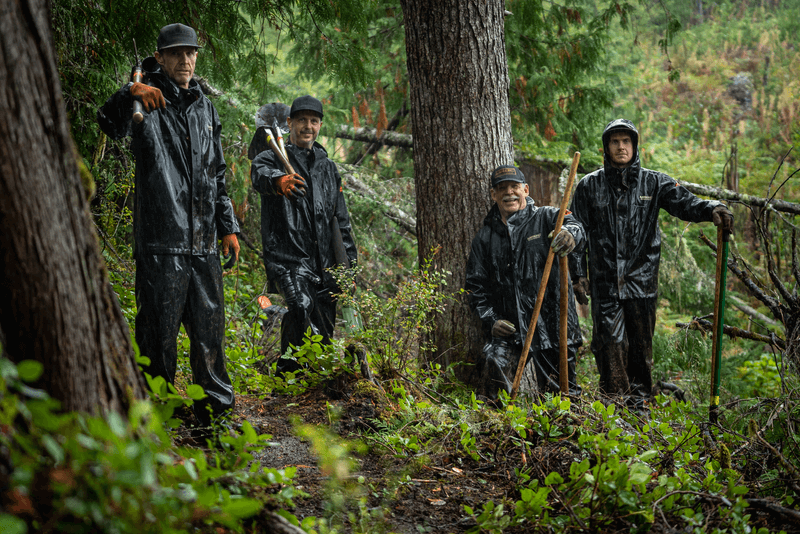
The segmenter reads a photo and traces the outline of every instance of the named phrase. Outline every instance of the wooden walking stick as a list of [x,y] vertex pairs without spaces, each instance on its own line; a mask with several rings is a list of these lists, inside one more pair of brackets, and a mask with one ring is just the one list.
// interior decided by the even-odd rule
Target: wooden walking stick
[[711,392],[709,410],[709,421],[717,424],[718,418],[720,376],[723,327],[724,323],[725,291],[727,272],[728,247],[730,238],[730,232],[725,230],[721,226],[717,228],[717,253],[716,276],[714,307],[714,322],[712,338]]
[[[517,369],[510,395],[511,400],[516,397],[519,387],[534,333],[538,320],[553,261],[554,253],[552,248],[549,248],[548,254],[539,287],[537,297]],[[557,235],[561,228],[567,209],[572,192],[572,188],[577,171],[578,163],[580,159],[580,152],[575,152],[561,204],[555,227],[553,231],[553,237]]]
[[559,347],[559,379],[560,393],[563,395],[569,395],[568,370],[568,316],[569,276],[568,257],[559,257],[560,286]]

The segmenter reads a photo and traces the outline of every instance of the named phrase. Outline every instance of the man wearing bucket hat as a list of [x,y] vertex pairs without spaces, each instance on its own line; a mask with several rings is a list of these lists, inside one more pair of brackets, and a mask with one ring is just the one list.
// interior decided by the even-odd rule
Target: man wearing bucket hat
[[[510,394],[549,250],[563,256],[583,248],[584,230],[571,214],[566,214],[560,233],[553,235],[559,209],[552,207],[537,207],[528,195],[530,189],[518,167],[503,165],[494,170],[491,177],[490,195],[494,203],[472,243],[466,270],[466,284],[470,305],[481,321],[488,341],[483,350],[483,361],[478,364],[481,375],[481,386],[489,398],[495,400],[501,388]],[[558,262],[553,262],[545,293],[541,315],[532,342],[528,361],[534,361],[537,384],[528,383],[530,371],[523,375],[522,391],[536,389],[540,392],[559,392],[559,311],[560,291]],[[576,307],[569,287],[568,314],[568,381],[570,394],[579,395],[581,390],[576,381],[575,368],[575,355],[582,342]]]
[[[342,190],[341,178],[334,162],[327,157],[327,152],[316,140],[324,117],[322,103],[312,96],[306,95],[294,99],[287,120],[290,138],[285,147],[289,162],[295,172],[290,174],[273,150],[263,150],[251,163],[251,179],[262,200],[261,229],[266,271],[271,292],[279,292],[284,297],[288,310],[281,323],[281,353],[285,356],[289,348],[303,346],[305,333],[310,329],[313,335],[321,335],[324,344],[329,342],[334,330],[336,314],[336,299],[332,296],[341,292],[329,270],[336,265],[334,239],[340,234],[344,250],[351,266],[355,265],[357,254],[348,212]],[[297,372],[301,367],[294,358],[285,357],[278,360],[277,369],[278,373]]]
[[696,222],[710,221],[729,230],[733,228],[733,215],[722,203],[698,198],[666,174],[641,167],[638,148],[639,132],[629,119],[616,119],[607,124],[603,132],[604,167],[582,178],[576,187],[572,207],[575,216],[587,231],[588,277],[586,255],[572,273],[576,297],[582,304],[587,304],[590,295],[593,324],[592,349],[600,376],[600,389],[604,394],[621,396],[631,408],[641,411],[646,409],[652,393],[652,339],[654,335],[661,238],[657,219],[661,209],[685,221]]
[[[226,167],[220,140],[221,124],[216,110],[193,77],[199,44],[195,30],[182,24],[171,24],[160,29],[155,55],[142,61],[147,83],[129,83],[113,94],[97,112],[100,128],[112,139],[132,138],[131,147],[136,161],[134,223],[137,315],[134,334],[141,353],[151,360],[145,371],[173,383],[177,365],[177,337],[182,323],[190,339],[190,362],[195,382],[204,388],[207,397],[195,403],[195,414],[201,425],[208,426],[214,417],[225,414],[234,407],[234,393],[226,368],[224,348],[224,300],[219,250],[238,259],[239,248],[236,233],[240,230],[226,189],[225,176]],[[139,122],[132,121],[134,100],[140,102],[144,109]]]

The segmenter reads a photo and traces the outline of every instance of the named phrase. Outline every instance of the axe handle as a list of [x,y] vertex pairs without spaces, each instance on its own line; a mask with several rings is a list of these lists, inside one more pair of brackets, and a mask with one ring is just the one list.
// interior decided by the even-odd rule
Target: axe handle
[[559,257],[560,288],[559,343],[559,385],[562,396],[569,395],[568,368],[568,327],[569,283],[569,276],[568,257]]
[[[547,257],[534,307],[522,352],[519,361],[511,391],[510,398],[514,399],[517,394],[537,323],[552,266],[554,255],[553,249],[549,248]],[[560,230],[563,223],[572,193],[572,188],[575,178],[580,157],[580,152],[574,152],[573,159],[567,183],[553,233],[554,238]]]
[[267,142],[272,150],[276,155],[281,162],[287,174],[296,174],[294,169],[287,157],[281,150],[272,135],[267,128],[266,130]]

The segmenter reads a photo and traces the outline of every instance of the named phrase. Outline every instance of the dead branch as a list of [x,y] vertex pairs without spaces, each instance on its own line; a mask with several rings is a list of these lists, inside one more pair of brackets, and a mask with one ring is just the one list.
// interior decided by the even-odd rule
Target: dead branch
[[732,191],[731,190],[682,181],[678,182],[692,193],[721,200],[726,200],[740,202],[744,204],[777,211],[800,215],[800,204],[785,201],[780,199],[758,197]]
[[727,294],[726,299],[730,300],[736,308],[746,315],[753,319],[775,327],[784,326],[780,322],[761,313],[745,303],[744,301],[733,294]]
[[[775,346],[781,350],[785,350],[785,341],[774,334],[768,336],[726,325],[723,325],[723,333],[729,336],[731,339],[738,338],[748,339]],[[676,323],[676,327],[685,329],[698,331],[704,334],[712,332],[713,324],[709,321],[695,317],[694,316],[692,322],[688,323]]]
[[[737,276],[741,282],[745,285],[752,295],[765,304],[770,310],[775,318],[782,323],[784,323],[785,309],[781,302],[767,294],[760,288],[750,276],[739,268],[737,260],[733,254],[728,259],[727,268]],[[699,238],[716,253],[717,249],[716,245],[701,231]]]
[[787,473],[790,478],[787,483],[795,492],[796,494],[800,495],[800,473],[784,455],[773,446],[773,445],[766,441],[760,433],[756,433],[755,437],[759,441],[761,445],[769,450],[771,454],[777,458]]
[[352,172],[348,172],[344,167],[340,167],[340,172],[343,178],[347,183],[348,189],[356,192],[380,204],[384,207],[384,214],[389,218],[411,234],[416,237],[416,217],[410,216],[387,200],[381,200],[378,194],[373,190],[364,182],[357,178]]
[[413,148],[413,137],[410,135],[387,130],[383,131],[379,137],[377,134],[376,129],[363,127],[359,128],[354,128],[347,125],[340,125],[335,132],[335,137],[345,139],[388,146],[393,146],[403,148]]

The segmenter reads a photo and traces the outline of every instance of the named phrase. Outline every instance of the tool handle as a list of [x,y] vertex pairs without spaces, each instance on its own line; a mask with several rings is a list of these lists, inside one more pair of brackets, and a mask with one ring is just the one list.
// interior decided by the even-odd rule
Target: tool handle
[[275,154],[281,162],[287,174],[296,174],[294,169],[289,161],[287,156],[283,153],[270,132],[269,129],[264,129],[266,130],[267,142],[270,147]]
[[[143,107],[142,103],[138,100],[134,98],[133,101],[133,110],[132,119],[136,124],[141,123],[144,117]],[[133,69],[131,81],[135,83],[143,83],[144,78],[143,71],[140,65],[138,63]]]

